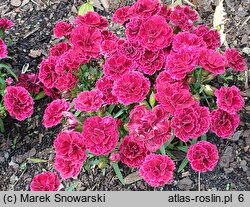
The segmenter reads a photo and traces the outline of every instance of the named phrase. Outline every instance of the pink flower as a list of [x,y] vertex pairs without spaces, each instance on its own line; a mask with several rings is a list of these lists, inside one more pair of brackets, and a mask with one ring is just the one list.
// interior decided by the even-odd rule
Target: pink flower
[[149,92],[150,86],[150,81],[141,74],[142,73],[136,72],[132,72],[124,74],[120,79],[119,79],[114,82],[114,85],[112,93],[116,96],[117,96],[118,102],[123,103],[121,104],[128,105],[133,103],[137,103],[143,101],[146,97],[147,93]]
[[62,76],[69,72],[72,73],[76,71],[78,71],[79,67],[81,63],[81,60],[79,59],[83,58],[87,62],[89,59],[85,56],[83,57],[79,57],[78,50],[74,49],[73,49],[66,52],[58,58],[55,68],[55,72],[60,76]]
[[129,135],[131,135],[136,140],[144,143],[146,147],[149,151],[154,152],[160,148],[166,141],[170,139],[171,135],[171,131],[170,124],[168,120],[169,118],[169,114],[160,106],[155,106],[151,112],[145,105],[139,105],[134,107],[134,109],[130,112],[128,125],[129,131]]
[[98,28],[92,27],[87,26],[89,25],[83,24],[77,27],[78,28],[73,29],[70,37],[70,41],[73,45],[74,47],[78,48],[78,47],[89,56],[93,57],[94,58],[98,57],[100,52],[101,47],[102,37],[101,33]]
[[151,154],[146,157],[145,160],[142,165],[139,169],[139,173],[147,183],[153,187],[163,186],[164,185],[170,183],[173,179],[173,172],[175,169],[175,165],[173,161],[166,155],[155,154]]
[[94,27],[102,30],[108,27],[108,23],[107,19],[101,16],[97,13],[92,11],[88,11],[85,15],[78,15],[74,22],[79,25],[87,24],[88,25],[91,27]]
[[66,122],[64,125],[64,128],[63,129],[68,131],[72,131],[74,130],[77,125],[78,127],[78,121],[76,117],[70,112],[63,112],[63,117],[65,118]]
[[66,52],[70,50],[70,45],[68,43],[64,42],[61,42],[52,47],[50,51],[49,56],[60,56],[64,54]]
[[109,77],[113,80],[116,80],[120,78],[121,76],[130,71],[133,69],[133,64],[132,60],[126,58],[126,56],[122,55],[115,55],[106,59],[106,60],[103,66],[104,74]]
[[136,41],[128,41],[128,40],[123,43],[124,44],[119,45],[118,49],[118,53],[122,55],[123,55],[127,56],[125,57],[132,60],[137,60],[141,58],[141,56],[144,52],[144,50],[142,46]]
[[175,86],[171,86],[171,84],[166,84],[168,85],[162,85],[158,86],[157,92],[155,95],[156,100],[163,106],[166,111],[173,115],[174,114],[176,110],[181,109],[187,108],[194,104],[195,103],[194,99],[188,89],[184,88],[176,88]]
[[127,36],[128,40],[136,40],[138,38],[138,34],[141,27],[142,21],[142,19],[136,17],[131,19],[130,18],[130,22],[126,24],[126,29],[125,34],[126,32],[126,38]]
[[0,29],[7,30],[11,29],[14,25],[13,22],[6,18],[1,18],[0,21]]
[[227,60],[227,65],[237,71],[243,71],[247,69],[247,65],[245,61],[238,51],[237,50],[233,48],[230,48],[225,51],[225,56]]
[[121,162],[125,164],[129,167],[132,168],[136,168],[140,167],[148,154],[150,154],[149,150],[145,147],[144,143],[140,142],[139,142],[131,136],[125,136],[122,140],[122,141],[119,147],[119,151]]
[[73,101],[74,105],[76,110],[82,111],[93,112],[98,111],[102,104],[103,104],[103,100],[102,99],[103,95],[102,95],[101,91],[95,89],[95,90],[88,91],[84,91],[78,94],[77,98],[74,98]]
[[9,77],[5,79],[5,83],[9,86],[13,83],[13,79],[10,77]]
[[55,99],[59,99],[60,97],[60,91],[56,88],[48,88],[44,86],[43,89],[46,95],[50,97],[54,100]]
[[166,70],[170,75],[173,79],[181,80],[185,78],[186,74],[193,71],[195,68],[197,64],[197,60],[198,56],[193,49],[185,48],[184,50],[184,48],[175,53],[176,52],[172,52],[167,56],[166,65]]
[[218,137],[225,138],[227,138],[231,136],[239,125],[240,119],[238,115],[236,114],[230,114],[227,112],[220,109],[215,109],[217,110],[213,110],[211,114],[211,131],[215,133]]
[[69,72],[67,73],[65,73],[60,76],[57,81],[56,88],[60,90],[61,91],[66,91],[72,89],[76,86],[76,84],[78,81],[77,77],[71,73]]
[[195,34],[203,39],[204,43],[205,42],[208,49],[214,49],[219,48],[221,43],[220,40],[220,36],[218,31],[214,29],[212,30],[208,30],[210,29],[206,26],[204,25],[200,25],[191,33]]
[[204,49],[200,51],[199,58],[199,65],[205,69],[206,70],[214,74],[221,74],[225,72],[226,60],[226,58],[218,52],[214,50]]
[[94,116],[95,117],[90,117],[86,119],[83,125],[83,135],[85,139],[86,148],[93,154],[96,155],[105,155],[111,152],[115,147],[117,143],[119,138],[119,134],[116,120],[113,118],[109,116],[104,117]]
[[162,69],[164,65],[165,61],[165,57],[162,51],[156,52],[154,52],[150,50],[146,50],[141,56],[140,60],[138,62],[138,70],[143,71],[145,74],[152,75],[157,71]]
[[1,59],[6,58],[7,54],[8,54],[7,47],[2,39],[0,37],[0,59],[3,58]]
[[31,93],[38,94],[41,88],[42,87],[40,81],[39,83],[38,74],[33,73],[29,72],[28,73],[22,74],[21,73],[18,77],[18,83],[17,81],[16,86],[21,86],[23,87]]
[[168,4],[162,4],[158,13],[157,14],[157,15],[162,16],[165,20],[169,21],[170,19],[170,17],[172,10],[173,9],[169,9],[167,5]]
[[173,36],[173,44],[172,49],[176,52],[177,52],[182,48],[188,48],[193,49],[199,51],[199,49],[205,46],[206,45],[202,38],[198,37],[197,35],[186,32],[179,32],[179,33]]
[[182,6],[178,5],[176,6],[175,6],[170,15],[170,19],[172,23],[176,26],[180,27],[182,30],[187,31],[192,29],[193,25],[192,22],[198,19],[198,13],[194,10],[190,9],[190,7],[188,6],[180,7]]
[[56,65],[58,61],[58,57],[54,56],[49,56],[48,59],[44,59],[40,64],[39,75],[39,80],[43,83],[46,88],[53,88],[57,85],[56,84],[59,77],[59,74],[56,73],[55,68]]
[[59,156],[56,156],[55,158],[54,167],[60,174],[60,176],[64,179],[73,178],[77,177],[81,170],[83,163],[83,161],[67,160],[66,160]]
[[160,4],[159,0],[139,0],[131,7],[130,11],[131,15],[135,16],[139,16],[143,17],[148,18],[154,15],[158,12],[160,8]]
[[69,36],[73,28],[73,25],[70,24],[66,22],[62,21],[58,22],[57,22],[53,30],[53,33],[56,38],[60,38],[64,36],[67,37]]
[[109,78],[110,77],[104,76],[103,77],[99,79],[96,83],[96,87],[101,91],[103,95],[102,100],[103,100],[105,104],[116,104],[118,103],[117,98],[117,97],[112,94],[112,92],[114,81]]
[[70,103],[63,99],[57,99],[48,104],[47,109],[46,107],[45,112],[43,118],[43,125],[47,128],[54,126],[60,123],[63,117],[63,112],[67,111],[70,107]]
[[219,159],[218,151],[215,145],[211,144],[210,142],[204,141],[200,141],[195,144],[190,146],[187,153],[187,158],[189,161],[193,170],[200,172],[203,172],[212,171],[216,165]]
[[111,160],[109,161],[115,162],[119,162],[120,160],[120,154],[116,152],[115,152],[111,154],[109,158]]
[[130,8],[132,7],[128,6],[123,7],[119,8],[114,12],[112,19],[113,22],[117,23],[122,25],[123,24],[131,17]]
[[240,94],[240,90],[235,86],[231,86],[233,87],[221,87],[220,89],[215,91],[215,95],[217,99],[217,103],[218,107],[219,108],[231,114],[233,114],[237,112],[242,108],[244,104],[244,100],[242,96]]
[[54,140],[53,145],[56,151],[56,155],[66,160],[83,161],[87,160],[86,159],[85,149],[86,151],[86,149],[83,136],[78,132],[70,131],[63,131],[58,134],[56,139]]
[[190,139],[194,139],[200,137],[200,136],[208,131],[210,127],[210,116],[209,109],[206,107],[200,107],[197,102],[190,107],[176,110],[174,116],[171,121],[171,126],[174,130],[175,135],[180,139],[185,142],[186,142]]
[[4,96],[4,106],[11,116],[15,116],[16,119],[20,121],[22,121],[31,116],[33,113],[34,102],[32,98],[26,89],[22,87],[18,86],[7,86],[6,89],[6,93]]
[[166,91],[168,87],[169,87],[181,89],[188,89],[189,91],[189,87],[187,83],[183,80],[177,80],[172,78],[166,71],[163,71],[159,73],[156,79],[156,83],[155,86],[154,86],[157,91],[157,92],[162,93],[160,92],[165,93],[165,89]]
[[60,186],[60,181],[57,174],[53,172],[43,172],[45,173],[38,174],[34,176],[32,181],[30,185],[31,192],[32,191],[58,191],[58,190]]
[[173,33],[171,28],[166,22],[164,18],[160,16],[152,16],[151,18],[143,22],[142,23],[140,30],[138,34],[139,36],[138,40],[142,46],[149,50],[153,50],[153,51],[165,48],[165,47],[169,46],[172,40]]

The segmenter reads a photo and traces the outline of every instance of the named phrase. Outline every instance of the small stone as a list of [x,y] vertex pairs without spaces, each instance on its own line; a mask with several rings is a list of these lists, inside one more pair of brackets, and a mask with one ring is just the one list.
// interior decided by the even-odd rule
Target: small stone
[[29,3],[30,0],[23,0],[22,5],[20,6],[24,6]]
[[240,162],[240,166],[246,166],[247,165],[247,161],[246,160],[243,160]]
[[248,47],[244,47],[242,50],[242,52],[248,55],[250,54],[250,48]]
[[9,153],[8,152],[4,152],[4,158],[7,160],[9,157]]
[[3,163],[5,161],[4,157],[0,157],[0,163]]
[[39,50],[35,50],[31,49],[29,55],[29,56],[33,58],[37,58],[37,57],[41,56],[41,51]]
[[22,4],[21,0],[11,0],[11,5],[17,7],[18,7]]
[[181,190],[183,190],[187,191],[191,189],[193,185],[193,181],[192,180],[188,178],[183,178],[185,179],[180,180],[177,185]]
[[225,173],[227,174],[233,172],[235,170],[232,168],[224,168]]
[[234,147],[228,146],[225,150],[222,156],[221,157],[220,161],[219,163],[220,167],[226,167],[226,168],[230,166],[228,165],[232,162],[233,162],[235,155],[235,150],[232,148]]
[[232,141],[238,141],[243,132],[243,130],[241,130],[236,132],[230,137],[231,142]]
[[246,137],[245,140],[246,143],[249,147],[250,145],[250,137]]
[[247,166],[242,166],[242,170],[245,172],[247,172],[249,169],[249,167]]

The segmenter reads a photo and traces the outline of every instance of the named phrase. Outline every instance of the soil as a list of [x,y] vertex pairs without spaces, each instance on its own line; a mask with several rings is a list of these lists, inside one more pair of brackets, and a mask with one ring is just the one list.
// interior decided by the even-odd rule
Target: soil
[[[8,116],[4,121],[6,133],[0,135],[0,190],[16,190],[18,191],[29,190],[30,183],[34,175],[43,171],[48,171],[53,170],[53,166],[54,150],[52,144],[55,137],[60,130],[60,126],[47,130],[42,126],[42,117],[47,104],[52,100],[50,98],[46,98],[36,103],[35,112],[32,117],[23,122],[19,122]],[[12,6],[10,1],[0,0],[0,11],[1,17],[9,17],[15,24],[14,30],[10,31],[10,35],[13,41],[10,54],[13,58],[12,64],[16,73],[19,74],[28,65],[29,70],[36,72],[41,59],[47,56],[48,49],[57,42],[52,35],[52,30],[56,22],[60,20],[73,20],[82,1],[78,0],[22,0],[22,6]],[[215,170],[201,175],[200,186],[201,190],[250,190],[250,117],[250,109],[248,84],[240,81],[240,85],[245,97],[246,104],[241,113],[241,122],[238,130],[231,139],[225,140],[216,138],[214,134],[210,134],[210,140],[217,145],[220,155],[220,161]],[[144,181],[140,180],[124,186],[120,183],[110,165],[107,166],[105,172],[99,169],[95,164],[89,171],[83,169],[77,180],[70,179],[62,182],[65,188],[78,181],[77,190],[183,190],[198,190],[198,174],[187,165],[181,173],[175,173],[173,183],[160,188],[153,188],[148,186]],[[246,59],[249,67],[250,62],[249,57],[250,43],[249,39],[250,35],[249,21],[249,0],[224,0],[224,7],[227,15],[226,18],[225,31],[229,47],[237,48],[243,55]],[[216,3],[211,0],[204,1],[200,0],[193,0],[192,2],[198,5],[197,9],[201,17],[200,23],[205,22],[208,26],[212,27],[212,21]],[[113,0],[108,11],[96,9],[98,12],[110,19],[112,12],[117,8],[131,3],[134,1],[119,0]],[[122,172],[124,176],[131,174],[131,170],[121,164]],[[36,162],[28,160],[30,157],[40,159]],[[248,74],[242,73],[243,77],[248,79]]]

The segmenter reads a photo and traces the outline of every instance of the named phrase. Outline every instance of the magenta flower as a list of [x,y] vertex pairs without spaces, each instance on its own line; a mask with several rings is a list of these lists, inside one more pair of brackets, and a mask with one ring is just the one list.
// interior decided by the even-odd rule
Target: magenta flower
[[6,58],[7,54],[8,54],[7,47],[4,41],[0,38],[0,59]]
[[119,147],[119,153],[121,162],[125,164],[129,167],[132,168],[136,168],[140,167],[145,159],[145,158],[150,152],[145,146],[143,142],[140,142],[131,136],[125,136],[122,140],[122,141]]
[[134,107],[134,109],[130,112],[128,126],[129,131],[129,135],[133,137],[136,140],[144,143],[146,147],[149,151],[154,152],[160,148],[166,141],[170,139],[171,135],[171,130],[169,120],[169,114],[159,105],[155,107],[154,107],[152,111],[148,109],[145,105],[139,105]]
[[67,37],[69,36],[73,28],[73,25],[70,24],[66,22],[62,21],[58,22],[57,22],[54,29],[53,28],[53,33],[55,37],[60,38],[64,36]]
[[32,181],[30,185],[31,192],[32,191],[58,191],[58,190],[60,186],[60,181],[57,174],[53,172],[43,172],[45,173],[38,174],[34,176]]
[[165,19],[163,17],[159,16],[152,16],[151,18],[145,21],[143,21],[138,34],[139,37],[138,40],[142,46],[149,50],[151,50],[155,51],[169,46],[172,40],[173,33],[171,27],[167,24]]
[[225,138],[229,138],[235,131],[239,124],[240,120],[239,115],[235,113],[236,114],[230,114],[227,112],[220,109],[215,109],[217,110],[213,110],[211,114],[211,131],[215,133],[218,137]]
[[78,94],[77,98],[74,98],[73,101],[75,108],[76,109],[80,111],[94,112],[99,110],[99,109],[103,103],[102,96],[103,98],[103,93],[102,95],[101,91],[95,89],[95,90],[88,91],[84,91]]
[[94,116],[95,117],[90,117],[86,119],[83,125],[83,134],[86,147],[92,154],[97,155],[105,155],[111,152],[115,147],[117,143],[119,138],[119,134],[116,120],[113,118],[108,116],[104,117]]
[[14,25],[13,22],[6,18],[1,18],[0,21],[0,30],[3,29],[3,30],[7,30],[11,29]]
[[43,118],[43,125],[47,128],[54,126],[58,124],[62,121],[63,116],[63,112],[67,111],[70,107],[70,103],[63,99],[57,99],[48,104],[47,109],[46,107],[45,112]]
[[231,114],[237,113],[243,106],[244,104],[244,100],[242,96],[240,94],[240,90],[235,86],[231,86],[233,87],[222,87],[218,90],[215,91],[215,95],[217,99],[217,103],[218,107],[219,108]]
[[81,25],[85,24],[91,27],[94,27],[98,29],[104,29],[108,27],[108,23],[107,19],[101,16],[97,13],[92,11],[88,11],[85,15],[78,15],[74,22],[79,25]]
[[53,145],[56,151],[56,155],[59,156],[65,160],[84,161],[86,160],[85,148],[86,150],[84,139],[82,135],[78,132],[70,131],[63,131],[58,134],[56,139],[54,141]]
[[210,126],[210,113],[208,108],[203,106],[203,107],[199,106],[197,102],[190,107],[176,110],[174,114],[174,116],[171,121],[171,126],[174,130],[175,135],[180,139],[185,142],[186,142],[190,139],[194,139],[199,137],[203,134],[204,134],[209,130]]
[[54,167],[60,174],[60,175],[63,179],[74,178],[78,176],[81,170],[83,163],[83,161],[79,161],[78,159],[77,161],[70,159],[72,160],[66,160],[63,158],[59,156],[56,156],[55,158]]
[[211,144],[210,142],[204,141],[200,141],[195,144],[189,147],[187,154],[187,158],[189,161],[193,170],[200,172],[212,171],[216,165],[219,159],[219,156],[218,151],[215,145]]
[[138,72],[131,72],[125,74],[119,79],[114,82],[114,85],[112,93],[116,96],[117,96],[118,102],[123,103],[121,104],[127,105],[140,102],[144,100],[146,96],[149,91],[150,85],[150,81],[140,73]]
[[230,48],[225,51],[225,56],[227,60],[227,65],[237,71],[243,71],[247,69],[247,65],[246,62],[237,50],[233,48]]
[[157,187],[162,186],[166,184],[169,184],[173,179],[173,172],[175,169],[175,165],[173,161],[166,155],[155,154],[151,154],[146,157],[142,165],[139,169],[139,173],[147,183],[153,187]]
[[23,87],[19,86],[9,86],[7,87],[6,88],[6,93],[4,96],[4,105],[11,116],[14,116],[17,120],[22,121],[31,116],[33,113],[34,102],[28,91]]

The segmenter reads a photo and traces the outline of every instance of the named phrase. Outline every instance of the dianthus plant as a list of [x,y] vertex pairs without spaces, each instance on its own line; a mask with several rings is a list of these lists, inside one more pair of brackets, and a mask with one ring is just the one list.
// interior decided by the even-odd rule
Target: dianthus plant
[[[216,143],[208,143],[206,134],[210,131],[216,134],[218,138],[227,139],[233,134],[239,124],[239,117],[238,113],[244,104],[244,100],[240,95],[240,91],[236,86],[226,85],[218,88],[217,80],[219,76],[226,77],[228,67],[235,75],[246,69],[246,63],[237,50],[233,49],[227,49],[223,52],[220,48],[220,36],[217,30],[201,25],[194,26],[194,22],[198,19],[198,13],[188,6],[178,5],[171,7],[161,3],[157,0],[139,0],[131,6],[126,6],[116,10],[112,18],[113,23],[119,24],[124,33],[120,37],[108,29],[109,24],[107,20],[95,12],[89,3],[82,7],[73,24],[62,21],[57,23],[53,31],[55,37],[60,38],[60,42],[52,47],[48,57],[40,63],[39,79],[48,89],[60,92],[60,97],[52,101],[45,110],[43,124],[47,129],[63,122],[63,128],[54,141],[54,146],[56,153],[54,167],[59,173],[62,179],[76,178],[83,167],[87,170],[91,164],[96,165],[103,170],[110,160],[120,180],[124,182],[118,167],[119,162],[138,170],[140,176],[150,185],[154,187],[161,186],[172,182],[175,170],[180,172],[188,161],[194,170],[200,172],[213,171],[219,159]],[[38,181],[42,189],[47,189],[42,183],[55,182],[55,175],[42,175],[48,182]],[[183,161],[174,154],[175,150],[184,151],[187,155]],[[38,190],[35,186],[37,179],[32,182],[33,189]],[[91,11],[86,12],[87,6]]]

